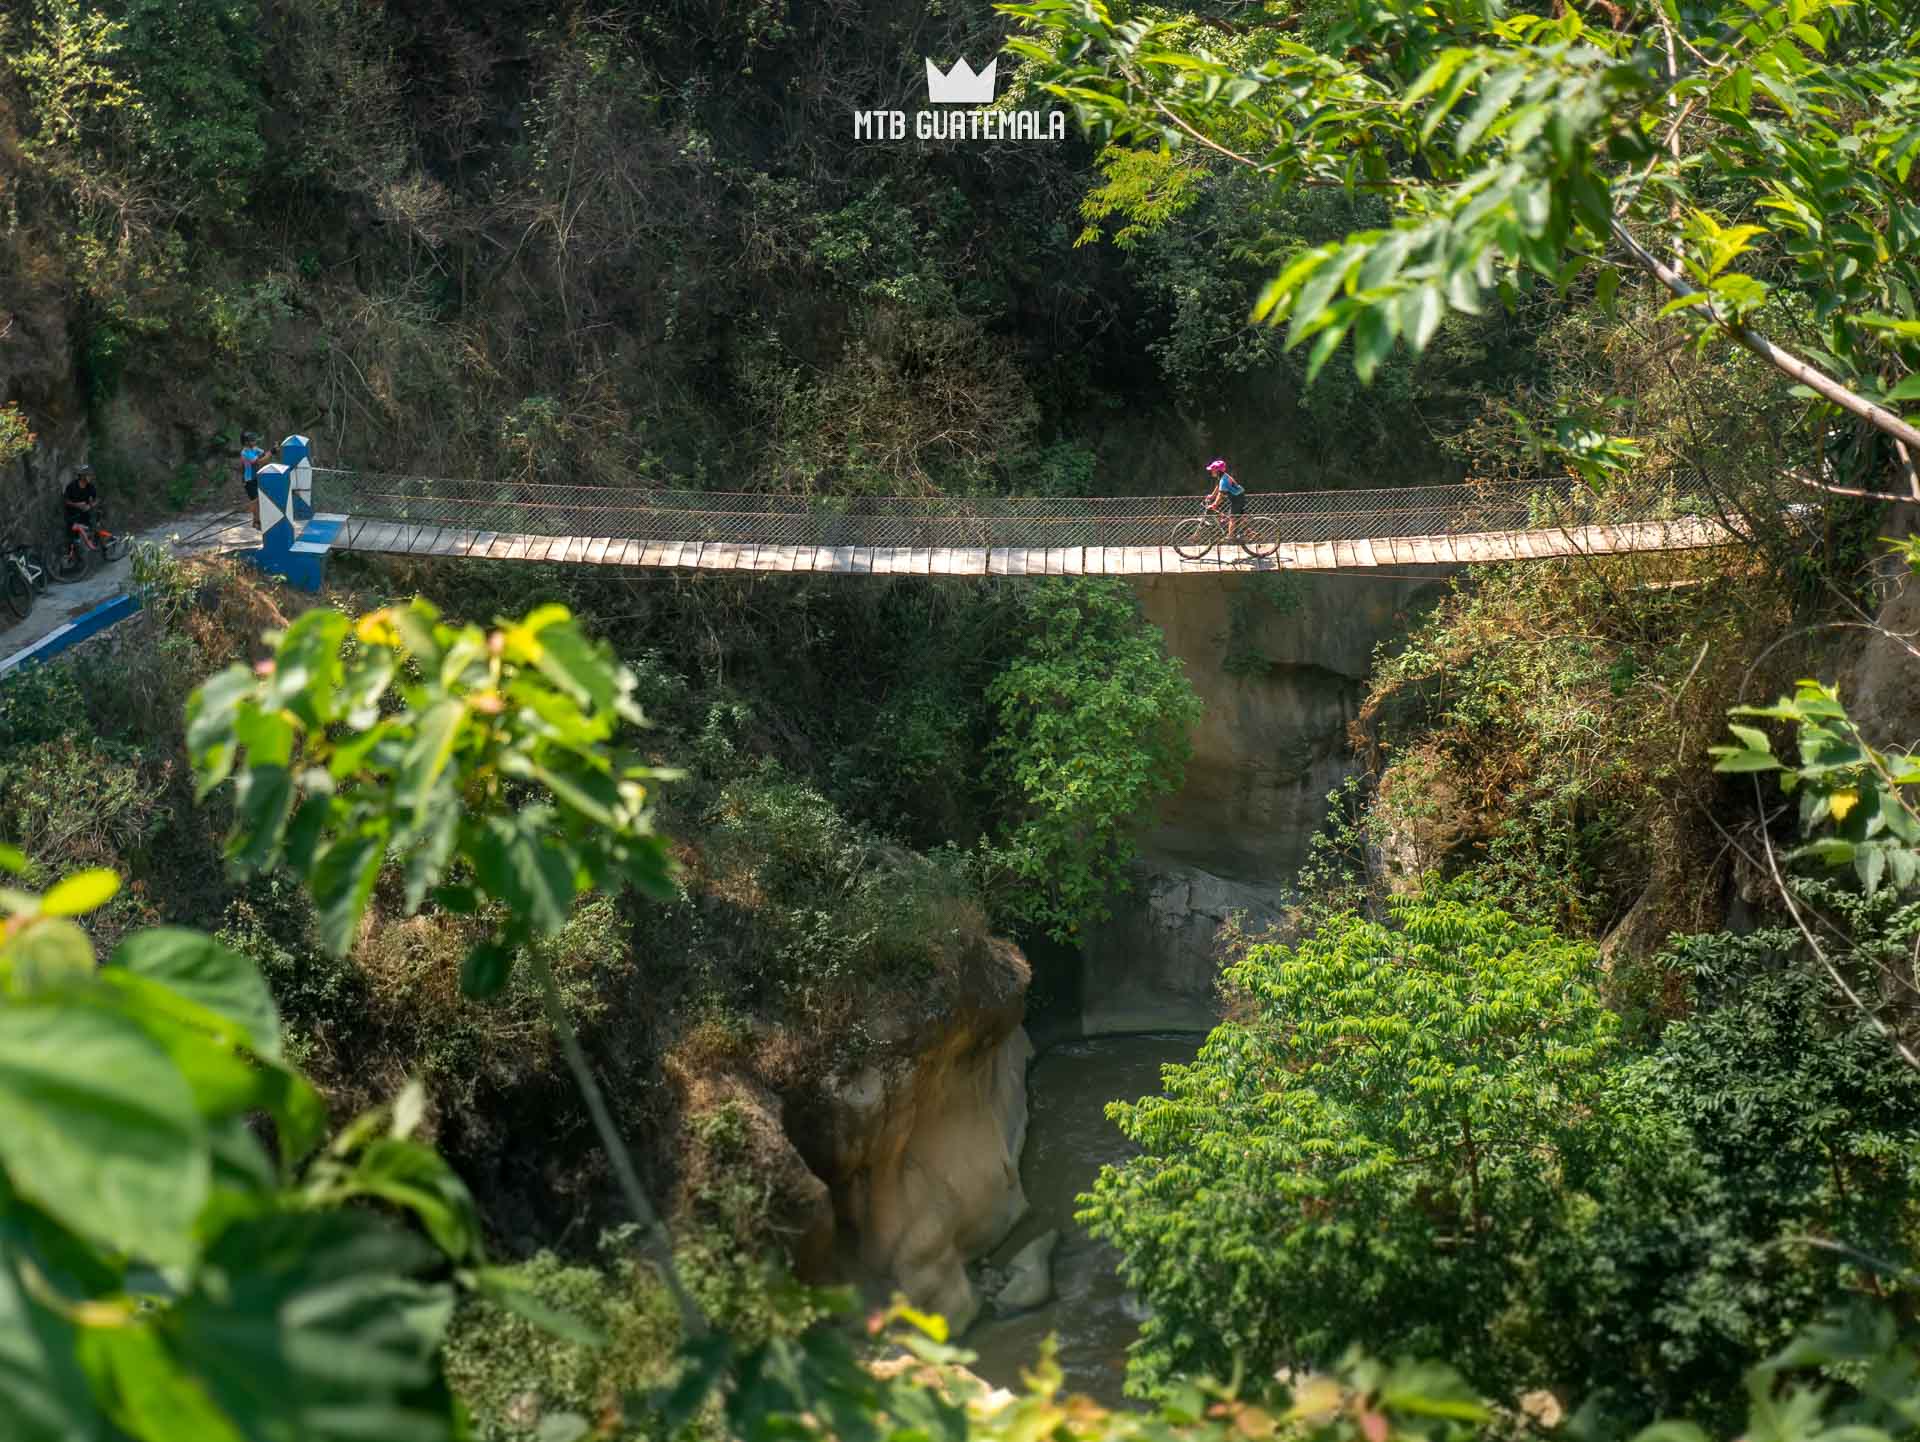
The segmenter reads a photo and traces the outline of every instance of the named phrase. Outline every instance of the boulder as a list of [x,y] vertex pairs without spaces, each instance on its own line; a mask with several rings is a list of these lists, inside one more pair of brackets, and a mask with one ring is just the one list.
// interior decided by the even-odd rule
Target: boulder
[[1193,866],[1137,861],[1128,870],[1131,892],[1116,899],[1112,919],[1091,929],[1080,953],[1079,1032],[1090,1035],[1145,1031],[1209,1031],[1221,1018],[1216,987],[1221,927],[1235,917],[1246,931],[1256,933],[1281,920],[1282,886],[1236,882]]
[[916,1306],[943,1314],[957,1335],[976,1317],[981,1305],[965,1263],[998,1245],[1028,1210],[1018,1168],[1026,1130],[1026,1067],[1034,1049],[1020,1022],[1031,971],[1017,947],[995,940],[972,956],[952,993],[913,1017],[875,1018],[870,1030],[886,1042],[858,1068],[836,1077],[795,1111],[792,1130],[801,1153],[830,1191],[840,1253],[848,1271],[884,1292],[897,1288]]
[[1020,1248],[1005,1266],[1006,1280],[994,1299],[995,1311],[1003,1316],[1041,1306],[1052,1297],[1051,1257],[1061,1237],[1057,1227],[1037,1236]]

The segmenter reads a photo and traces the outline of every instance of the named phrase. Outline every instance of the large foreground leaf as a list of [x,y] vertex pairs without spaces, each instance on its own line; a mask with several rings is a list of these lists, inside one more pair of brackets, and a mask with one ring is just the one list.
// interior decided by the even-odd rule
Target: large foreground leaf
[[268,1442],[439,1442],[453,1436],[451,1402],[438,1368],[438,1350],[453,1307],[451,1288],[409,1280],[436,1262],[436,1254],[422,1242],[363,1212],[290,1213],[235,1224],[207,1253],[204,1286],[182,1302],[170,1327],[179,1360],[244,1436]]
[[90,1239],[163,1263],[183,1263],[194,1255],[193,1223],[208,1195],[211,1162],[206,1134],[187,1083],[160,1047],[133,1021],[103,1010],[36,1003],[0,1009],[0,1164],[15,1190]]
[[62,1319],[30,1301],[17,1270],[22,1257],[19,1233],[10,1223],[0,1222],[0,1434],[10,1442],[93,1442],[107,1435],[73,1355],[74,1329]]

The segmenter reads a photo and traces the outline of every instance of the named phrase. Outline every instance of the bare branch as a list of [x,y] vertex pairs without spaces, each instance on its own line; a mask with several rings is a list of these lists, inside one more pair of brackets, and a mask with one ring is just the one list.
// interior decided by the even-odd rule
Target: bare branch
[[[1742,323],[1721,315],[1708,300],[1706,308],[1710,317],[1736,340],[1777,369],[1882,432],[1916,450],[1920,450],[1920,431],[1897,415],[1859,395],[1811,365],[1779,347]],[[1617,217],[1610,222],[1613,235],[1641,267],[1651,272],[1674,296],[1687,297],[1700,293],[1696,287],[1645,248]]]

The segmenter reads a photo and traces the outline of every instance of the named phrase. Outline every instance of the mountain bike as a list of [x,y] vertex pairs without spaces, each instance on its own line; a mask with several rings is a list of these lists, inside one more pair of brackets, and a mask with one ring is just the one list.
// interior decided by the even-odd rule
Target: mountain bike
[[125,556],[130,548],[130,539],[109,530],[102,522],[100,509],[96,507],[91,523],[75,521],[69,524],[66,533],[56,545],[51,566],[53,580],[70,583],[84,579],[101,564],[116,562]]
[[1227,519],[1215,505],[1205,505],[1199,516],[1179,521],[1173,526],[1171,541],[1176,553],[1186,560],[1202,560],[1217,547],[1239,545],[1248,555],[1259,558],[1272,556],[1279,547],[1279,527],[1277,518],[1246,513],[1240,516],[1236,535],[1229,541],[1226,534]]
[[0,546],[0,596],[6,607],[17,619],[24,620],[31,614],[37,594],[46,588],[47,573],[41,548],[9,542]]

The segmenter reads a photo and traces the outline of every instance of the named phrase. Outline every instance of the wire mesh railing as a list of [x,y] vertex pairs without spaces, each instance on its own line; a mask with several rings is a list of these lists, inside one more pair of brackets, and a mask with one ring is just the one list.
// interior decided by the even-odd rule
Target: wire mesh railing
[[[1164,545],[1174,524],[1199,512],[1198,495],[1143,497],[809,497],[777,494],[433,478],[333,469],[315,471],[315,508],[371,520],[521,535],[606,537],[649,542],[728,542],[801,547],[989,548],[1132,547]],[[1701,477],[1669,470],[1601,491],[1566,477],[1375,489],[1259,492],[1250,496],[1249,513],[1276,518],[1282,544],[1561,528],[1715,514],[1713,501]]]

